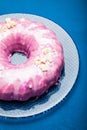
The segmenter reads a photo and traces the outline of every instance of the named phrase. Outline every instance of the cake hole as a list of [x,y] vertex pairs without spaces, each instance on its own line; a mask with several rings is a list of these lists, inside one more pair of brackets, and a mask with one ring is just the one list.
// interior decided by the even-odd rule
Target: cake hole
[[26,60],[28,60],[26,55],[24,53],[20,52],[14,52],[11,57],[11,64],[18,65],[22,64],[26,62],[28,61]]

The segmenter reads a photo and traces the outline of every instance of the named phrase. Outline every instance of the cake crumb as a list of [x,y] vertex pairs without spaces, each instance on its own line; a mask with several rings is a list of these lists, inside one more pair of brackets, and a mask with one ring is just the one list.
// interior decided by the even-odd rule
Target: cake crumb
[[6,23],[8,29],[13,28],[15,25],[16,27],[16,22],[12,20],[10,19],[12,18],[7,18],[5,19]]
[[3,32],[7,30],[7,26],[5,24],[4,26],[0,26],[0,32]]
[[12,21],[11,21],[7,23],[7,27],[8,29],[12,28],[16,26],[16,22]]
[[11,18],[6,18],[5,20],[7,23],[11,21]]
[[42,50],[44,51],[43,52],[45,55],[49,53],[50,52],[50,48],[46,48]]
[[44,64],[42,64],[39,66],[42,71],[44,72],[48,71],[48,66]]
[[46,63],[46,58],[42,57],[40,60],[41,63],[44,64]]
[[51,56],[49,56],[48,58],[47,56],[47,61],[51,63],[53,60]]
[[35,64],[40,64],[40,57],[36,57],[34,60]]

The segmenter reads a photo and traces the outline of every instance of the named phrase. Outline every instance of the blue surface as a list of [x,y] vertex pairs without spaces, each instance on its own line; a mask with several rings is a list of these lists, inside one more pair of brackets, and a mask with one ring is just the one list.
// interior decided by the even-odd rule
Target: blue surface
[[80,68],[78,77],[76,82],[71,92],[70,93],[62,103],[54,108],[54,109],[39,117],[31,120],[17,121],[11,121],[3,119],[0,120],[0,130],[8,129],[9,130],[25,130],[23,129],[30,130],[35,130],[33,129],[42,130],[46,130],[44,129],[53,130],[87,130],[87,123],[86,125],[87,119],[87,86],[86,82],[87,78],[87,68],[86,70],[87,62],[87,58],[86,54],[87,50],[87,41],[86,37],[87,29],[87,19],[86,12],[87,4],[86,0],[48,0],[50,1],[44,0],[17,0],[0,0],[0,15],[6,14],[9,13],[29,13],[39,15],[50,19],[57,23],[67,31],[74,41],[78,49],[80,58]]

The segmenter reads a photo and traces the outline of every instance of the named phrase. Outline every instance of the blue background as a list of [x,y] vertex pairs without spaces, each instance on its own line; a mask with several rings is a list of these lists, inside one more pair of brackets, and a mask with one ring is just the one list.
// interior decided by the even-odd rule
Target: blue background
[[87,78],[87,71],[86,67],[87,63],[87,55],[86,57],[87,49],[87,41],[86,37],[87,31],[87,19],[86,12],[87,4],[86,0],[0,0],[0,15],[1,15],[9,13],[26,13],[39,15],[49,19],[55,22],[65,29],[67,31],[74,41],[77,47],[79,52],[80,62],[80,68],[78,77],[76,82],[71,92],[61,104],[57,106],[52,110],[44,114],[37,118],[31,119],[33,120],[15,121],[11,121],[3,119],[0,120],[0,130],[25,130],[35,130],[33,129],[42,130],[87,130],[87,86],[86,82]]

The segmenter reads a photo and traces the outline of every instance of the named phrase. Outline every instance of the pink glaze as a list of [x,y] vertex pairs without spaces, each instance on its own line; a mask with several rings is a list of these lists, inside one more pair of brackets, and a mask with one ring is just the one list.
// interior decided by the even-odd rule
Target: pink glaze
[[[10,27],[6,27],[7,23],[7,22],[0,23],[0,27],[4,26],[7,28],[5,29],[0,28],[0,99],[5,100],[17,100],[21,101],[28,100],[29,98],[42,95],[45,92],[53,85],[57,82],[59,77],[60,77],[61,71],[63,67],[64,61],[62,45],[60,43],[57,39],[55,33],[49,29],[41,23],[30,21],[32,20],[24,19],[13,19],[9,20],[12,21],[16,23],[14,26]],[[24,63],[19,65],[15,65],[11,64],[10,58],[13,52],[21,52],[25,53],[28,59],[28,61]],[[8,24],[13,24],[9,22],[8,20]]]

